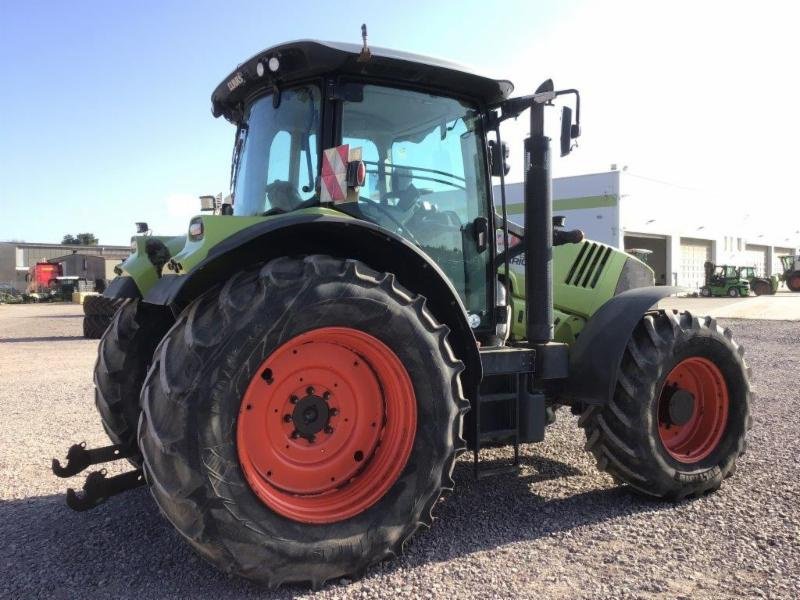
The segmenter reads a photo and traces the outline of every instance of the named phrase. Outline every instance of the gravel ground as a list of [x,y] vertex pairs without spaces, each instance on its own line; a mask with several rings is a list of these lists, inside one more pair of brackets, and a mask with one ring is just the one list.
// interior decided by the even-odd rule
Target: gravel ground
[[[404,558],[375,567],[362,581],[334,583],[316,594],[303,587],[284,588],[275,594],[242,580],[227,578],[195,556],[161,516],[145,488],[129,492],[88,513],[72,513],[63,502],[65,484],[81,487],[82,479],[60,480],[50,474],[50,458],[61,457],[72,442],[86,440],[90,446],[107,443],[93,408],[91,374],[98,342],[82,339],[80,307],[69,305],[0,306],[0,405],[3,411],[0,444],[0,598],[249,598],[522,597],[584,598],[619,597],[675,598],[766,597],[797,598],[800,590],[800,428],[797,422],[800,322],[726,321],[746,348],[755,377],[754,425],[748,451],[737,472],[716,495],[672,506],[636,497],[596,471],[592,459],[582,450],[583,436],[572,416],[563,409],[544,443],[523,447],[523,473],[472,482],[466,461],[456,467],[456,492],[440,504],[433,529],[419,533]],[[486,452],[490,460],[506,460],[509,451]]]

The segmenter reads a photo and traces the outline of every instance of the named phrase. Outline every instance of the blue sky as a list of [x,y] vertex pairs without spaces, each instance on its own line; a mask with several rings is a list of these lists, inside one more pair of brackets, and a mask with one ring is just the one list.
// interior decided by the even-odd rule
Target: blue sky
[[[603,170],[611,163],[629,164],[632,172],[712,191],[715,206],[766,214],[766,200],[753,204],[753,194],[764,194],[778,209],[799,212],[796,201],[789,202],[782,173],[793,171],[796,152],[790,144],[800,132],[792,112],[777,118],[778,97],[760,91],[781,86],[789,97],[797,90],[797,75],[781,61],[799,54],[789,16],[779,4],[721,4],[673,3],[657,9],[647,3],[522,2],[488,3],[467,1],[382,3],[236,2],[13,2],[0,0],[0,240],[59,241],[66,232],[93,231],[103,243],[127,244],[136,220],[147,220],[158,234],[180,233],[197,207],[196,195],[227,190],[233,127],[210,115],[210,92],[237,63],[273,43],[305,37],[358,42],[361,21],[368,22],[371,44],[450,58],[514,80],[520,93],[526,93],[550,75],[560,87],[580,87],[584,93],[584,135],[579,152],[556,166],[557,175]],[[522,137],[521,125],[509,137],[517,146]],[[763,177],[774,179],[766,190]]]

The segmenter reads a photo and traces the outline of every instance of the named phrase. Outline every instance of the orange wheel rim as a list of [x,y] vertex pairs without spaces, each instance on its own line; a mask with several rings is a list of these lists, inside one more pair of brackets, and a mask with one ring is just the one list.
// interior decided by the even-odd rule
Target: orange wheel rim
[[377,338],[358,330],[341,327],[328,327],[310,331],[285,342],[260,365],[244,393],[237,422],[237,451],[244,474],[252,489],[264,504],[285,517],[305,523],[332,523],[353,517],[377,503],[398,479],[410,456],[416,431],[417,409],[413,387],[408,373],[395,353]]
[[709,456],[720,443],[727,423],[729,408],[729,397],[727,385],[719,368],[710,360],[699,357],[690,357],[679,362],[667,376],[659,398],[658,407],[658,426],[660,439],[667,452],[676,460],[683,463],[695,463]]

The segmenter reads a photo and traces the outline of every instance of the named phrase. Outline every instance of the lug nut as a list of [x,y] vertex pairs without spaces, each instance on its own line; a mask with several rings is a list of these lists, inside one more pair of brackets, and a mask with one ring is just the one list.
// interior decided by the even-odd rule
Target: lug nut
[[300,437],[300,436],[299,432],[295,430],[291,433],[291,437],[292,439],[296,439]]
[[338,409],[336,408],[330,408],[329,414],[332,416],[337,416],[339,413]]
[[328,391],[327,391],[323,393],[322,398],[327,401],[331,397],[331,393]]
[[299,399],[295,396],[293,394],[290,398],[290,403],[292,404],[296,404],[298,400]]
[[333,429],[331,426],[327,425],[326,427],[325,425],[324,432],[327,434],[332,434],[334,430]]
[[293,417],[289,414],[285,414],[283,417],[283,421],[287,423],[291,422],[292,418]]
[[314,389],[312,386],[308,386],[306,390],[307,395],[313,395],[314,393]]

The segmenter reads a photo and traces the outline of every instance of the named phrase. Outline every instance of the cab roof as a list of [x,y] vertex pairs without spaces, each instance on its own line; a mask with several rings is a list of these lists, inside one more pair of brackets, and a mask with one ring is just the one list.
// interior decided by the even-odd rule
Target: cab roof
[[[507,98],[514,89],[510,81],[483,76],[462,65],[431,57],[376,47],[370,47],[370,58],[365,61],[359,60],[362,49],[361,45],[311,40],[301,40],[278,45],[260,52],[241,64],[217,86],[212,95],[212,111],[215,117],[223,116],[232,121],[240,121],[242,104],[253,93],[276,85],[280,87],[294,82],[325,75],[349,75],[413,86],[471,99],[483,104],[492,104]],[[276,72],[271,72],[268,66],[271,58],[278,58],[279,66]]]

